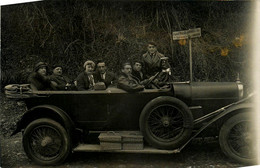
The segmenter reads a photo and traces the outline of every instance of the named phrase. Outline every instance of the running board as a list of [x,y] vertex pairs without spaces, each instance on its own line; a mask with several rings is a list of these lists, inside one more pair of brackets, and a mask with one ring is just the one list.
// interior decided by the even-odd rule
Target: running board
[[173,150],[164,150],[158,149],[151,147],[144,147],[144,149],[140,150],[123,150],[125,149],[119,150],[106,150],[102,149],[100,145],[94,144],[79,144],[75,149],[74,147],[73,152],[101,152],[118,153],[138,153],[155,154],[170,154],[177,153],[181,152],[177,149]]

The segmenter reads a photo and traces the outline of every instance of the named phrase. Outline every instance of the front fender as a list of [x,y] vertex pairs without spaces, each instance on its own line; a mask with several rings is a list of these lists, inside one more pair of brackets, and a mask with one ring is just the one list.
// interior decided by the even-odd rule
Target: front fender
[[225,120],[238,113],[245,112],[250,113],[253,108],[253,103],[249,102],[241,102],[243,103],[235,104],[231,106],[226,109],[225,108],[219,109],[223,111],[221,112],[220,110],[220,113],[214,117],[206,124],[199,130],[197,134],[201,132],[205,129],[210,125],[214,123],[220,119],[224,119],[221,121],[224,122]]
[[226,110],[222,115],[221,113],[218,117],[217,115],[217,118],[220,118],[229,114],[237,112],[239,109],[239,111],[242,110],[252,109],[253,107],[253,103],[247,102],[245,103],[243,103],[232,106]]
[[19,132],[23,129],[31,122],[36,119],[41,118],[49,118],[53,119],[61,124],[67,130],[70,135],[75,128],[75,127],[73,122],[67,113],[66,113],[61,109],[55,106],[51,105],[41,105],[31,108],[30,110],[26,111],[19,121],[18,121],[16,130],[11,134],[11,136],[14,135]]
[[212,124],[221,119],[223,119],[223,124],[225,121],[225,120],[236,114],[244,112],[250,113],[254,106],[252,102],[251,101],[247,101],[253,96],[250,96],[246,98],[219,109],[209,114],[208,117],[201,117],[204,118],[200,121],[206,121],[207,119],[211,119],[199,129],[184,145],[179,148],[179,152],[180,151],[193,139],[198,136],[201,132],[207,128]]

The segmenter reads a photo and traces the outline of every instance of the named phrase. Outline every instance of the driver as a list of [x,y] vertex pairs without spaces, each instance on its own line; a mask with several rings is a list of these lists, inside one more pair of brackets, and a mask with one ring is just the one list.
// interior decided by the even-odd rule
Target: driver
[[145,73],[143,71],[143,63],[140,61],[139,60],[135,60],[133,66],[132,75],[139,79],[141,81],[145,79],[146,77]]
[[154,80],[158,74],[154,76],[152,76],[148,79],[141,81],[136,77],[132,75],[132,67],[130,63],[129,62],[122,64],[121,74],[119,76],[118,80],[117,87],[127,91],[130,92],[140,91],[144,89],[145,88],[151,88],[150,83],[150,82]]
[[131,64],[127,62],[122,65],[121,74],[119,76],[117,86],[119,88],[129,92],[133,92],[142,91],[144,89],[144,85],[140,84],[140,81],[131,74],[132,72],[132,68]]

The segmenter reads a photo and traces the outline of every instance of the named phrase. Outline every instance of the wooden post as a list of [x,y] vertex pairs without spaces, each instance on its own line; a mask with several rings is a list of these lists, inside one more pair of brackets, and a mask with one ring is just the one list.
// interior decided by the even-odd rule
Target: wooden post
[[192,69],[192,42],[190,36],[189,38],[189,48],[190,62],[190,81],[191,83],[193,79],[193,75],[191,74],[193,74]]
[[193,80],[192,63],[192,43],[191,39],[194,38],[201,37],[201,29],[199,28],[194,28],[196,29],[191,29],[187,30],[179,31],[172,32],[173,40],[179,40],[188,39],[189,41],[189,51],[190,59],[189,57],[190,67],[190,84]]

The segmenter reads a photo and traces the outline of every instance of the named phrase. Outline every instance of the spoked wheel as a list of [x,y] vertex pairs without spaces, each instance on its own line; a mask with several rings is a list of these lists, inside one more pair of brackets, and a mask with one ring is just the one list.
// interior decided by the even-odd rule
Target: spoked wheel
[[193,125],[193,118],[191,113],[188,107],[181,101],[175,98],[166,96],[168,97],[159,97],[153,100],[145,106],[140,116],[139,125],[140,123],[140,128],[143,134],[146,141],[153,146],[157,148],[166,149],[172,149],[180,147],[180,145],[184,144],[190,136],[192,131]]
[[232,117],[225,122],[222,127],[220,131],[219,140],[222,151],[229,157],[233,159],[242,163],[251,164],[253,164],[255,160],[256,152],[256,147],[253,146],[254,142],[254,133],[252,127],[252,121],[248,115],[251,113],[241,113]]
[[183,126],[184,123],[183,116],[178,108],[169,104],[165,104],[157,107],[151,111],[151,112],[147,119],[149,130],[154,138],[157,138],[163,141],[169,142],[181,136],[184,129]]
[[23,137],[23,143],[24,149],[28,157],[32,160],[41,165],[56,165],[61,163],[65,160],[68,155],[70,151],[70,137],[69,137],[67,132],[66,131],[60,124],[53,120],[46,118],[41,118],[43,119],[38,119],[29,124],[26,128]]

